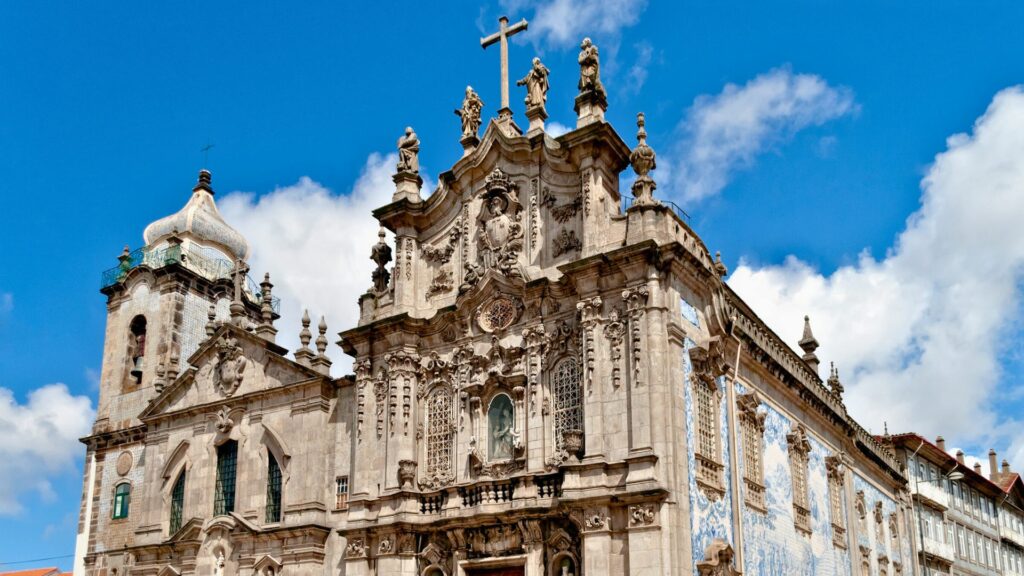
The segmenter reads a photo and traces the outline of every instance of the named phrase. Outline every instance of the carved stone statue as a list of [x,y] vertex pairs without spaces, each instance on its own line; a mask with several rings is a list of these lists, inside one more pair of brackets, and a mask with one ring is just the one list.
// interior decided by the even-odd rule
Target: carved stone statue
[[580,46],[581,51],[578,57],[578,62],[580,66],[580,78],[578,86],[580,93],[592,91],[601,96],[607,96],[600,78],[599,54],[597,46],[593,44],[589,37],[584,39]]
[[476,137],[481,123],[481,113],[483,106],[483,102],[471,86],[467,86],[461,109],[455,110],[455,114],[461,118],[462,137]]
[[528,109],[535,108],[544,108],[546,103],[546,97],[549,86],[549,70],[543,65],[538,57],[534,57],[532,63],[532,67],[529,73],[523,78],[517,81],[517,86],[525,85],[527,88],[527,94],[525,100]]
[[740,576],[741,572],[735,569],[733,563],[734,551],[730,544],[723,540],[715,538],[705,549],[705,559],[697,563],[698,576]]
[[386,265],[392,260],[392,251],[389,245],[385,241],[385,232],[383,228],[378,233],[379,239],[378,243],[372,247],[370,259],[376,263],[377,267],[372,273],[373,286],[375,291],[379,293],[387,291],[390,279],[390,272],[386,269]]
[[218,552],[214,568],[214,576],[224,576],[225,570],[225,558],[222,550]]
[[518,262],[518,256],[523,244],[523,230],[520,221],[520,207],[516,200],[512,182],[500,169],[496,168],[486,179],[485,205],[481,210],[479,218],[480,222],[476,236],[479,270],[467,262],[465,278],[466,283],[472,285],[478,280],[479,274],[486,270],[494,270],[508,277],[521,277],[522,273]]
[[398,172],[406,172],[418,174],[419,170],[418,155],[420,147],[420,142],[412,127],[407,127],[403,136],[398,139],[398,151],[399,157],[397,165]]

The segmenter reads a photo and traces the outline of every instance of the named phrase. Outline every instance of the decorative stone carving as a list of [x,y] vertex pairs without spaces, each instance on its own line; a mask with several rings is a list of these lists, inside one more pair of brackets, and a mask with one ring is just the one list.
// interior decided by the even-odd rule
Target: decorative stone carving
[[589,531],[609,529],[611,520],[607,513],[604,509],[596,508],[594,509],[587,510],[583,517],[583,524],[585,529]]
[[230,417],[230,412],[229,408],[225,406],[218,411],[216,415],[216,429],[223,434],[229,434],[235,424],[235,423]]
[[403,490],[412,490],[413,488],[416,477],[417,462],[412,460],[400,460],[398,473],[400,485]]
[[591,91],[603,97],[607,95],[600,79],[600,74],[599,53],[598,48],[589,37],[583,40],[580,47],[581,50],[578,56],[578,62],[580,66],[580,79],[578,85],[580,93]]
[[214,383],[217,391],[226,397],[230,397],[239,387],[243,379],[243,372],[248,360],[242,355],[243,350],[234,337],[225,334],[218,341],[216,345],[217,352],[216,365],[214,372]]
[[459,242],[462,232],[460,224],[456,223],[449,231],[447,236],[447,240],[442,246],[438,247],[426,245],[421,246],[421,255],[426,262],[444,264],[449,262]]
[[119,476],[124,477],[131,471],[133,464],[133,457],[130,451],[122,451],[118,457],[116,463],[116,471]]
[[583,431],[578,429],[563,430],[563,444],[565,451],[571,460],[577,460],[582,451],[583,445]]
[[865,492],[862,489],[855,494],[855,507],[858,518],[858,525],[862,532],[866,527],[867,509],[865,499]]
[[402,532],[398,537],[397,549],[399,554],[415,554],[416,550],[415,534]]
[[483,528],[469,529],[465,530],[465,539],[468,553],[479,556],[500,556],[522,552],[523,540],[521,531],[517,525],[506,524],[504,525],[487,527]]
[[698,576],[739,576],[743,573],[733,566],[734,551],[730,544],[723,540],[715,538],[705,549],[705,559],[697,563]]
[[631,336],[630,342],[634,387],[641,385],[641,368],[642,318],[645,312],[649,293],[648,289],[644,284],[622,291],[622,298],[626,305],[630,332]]
[[616,388],[620,387],[621,381],[622,347],[626,328],[618,310],[610,310],[608,319],[604,327],[604,333],[610,349],[611,373],[612,384]]
[[431,298],[438,295],[450,292],[454,286],[453,275],[450,269],[446,267],[442,267],[435,272],[426,292],[426,297]]
[[549,340],[542,323],[534,327],[524,329],[522,333],[523,345],[526,356],[526,368],[529,390],[529,403],[531,415],[536,414],[536,402],[539,385],[539,374],[543,367]]
[[371,361],[367,358],[357,359],[353,364],[353,369],[356,379],[357,403],[357,420],[356,424],[357,440],[361,440],[362,436],[362,428],[365,418],[366,387],[371,375]]
[[557,222],[564,224],[573,219],[580,209],[582,202],[581,194],[577,194],[572,202],[558,206],[554,206],[554,197],[549,194],[547,198],[551,205],[549,209],[552,216]]
[[467,268],[464,280],[467,285],[474,285],[483,271],[493,270],[509,278],[522,278],[523,275],[518,261],[519,255],[523,247],[523,229],[521,223],[521,207],[516,196],[514,183],[500,168],[496,168],[485,178],[484,206],[480,211],[477,238],[477,263],[467,262]]
[[388,535],[381,538],[378,544],[378,549],[377,551],[378,555],[387,555],[391,554],[394,550],[394,542],[392,536]]
[[377,438],[383,437],[385,425],[385,417],[388,394],[388,376],[386,370],[381,370],[374,382],[374,392],[377,422]]
[[631,505],[628,510],[630,526],[644,526],[652,524],[654,521],[655,515],[654,506],[650,504],[639,504],[635,505]]
[[594,330],[601,319],[600,314],[602,300],[600,296],[596,296],[577,303],[577,309],[581,314],[580,325],[583,330],[584,344],[583,342],[584,376],[588,391],[592,392],[593,376],[595,362],[594,345]]
[[571,252],[579,252],[583,246],[573,230],[566,229],[562,229],[560,233],[553,239],[553,256],[557,258],[562,255]]
[[398,156],[397,171],[415,174],[419,173],[418,153],[420,149],[420,142],[412,127],[406,127],[404,135],[397,140]]
[[356,538],[352,538],[349,540],[345,550],[345,556],[348,558],[361,558],[366,556],[366,549],[365,540],[360,537]]

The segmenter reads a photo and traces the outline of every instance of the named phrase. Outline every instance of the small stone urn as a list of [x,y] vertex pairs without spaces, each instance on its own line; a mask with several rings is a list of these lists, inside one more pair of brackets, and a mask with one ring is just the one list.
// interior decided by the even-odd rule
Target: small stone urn
[[563,445],[564,449],[572,461],[577,461],[582,452],[583,444],[583,431],[578,429],[563,430]]
[[417,462],[412,460],[400,460],[398,474],[401,487],[404,490],[413,490],[416,476]]

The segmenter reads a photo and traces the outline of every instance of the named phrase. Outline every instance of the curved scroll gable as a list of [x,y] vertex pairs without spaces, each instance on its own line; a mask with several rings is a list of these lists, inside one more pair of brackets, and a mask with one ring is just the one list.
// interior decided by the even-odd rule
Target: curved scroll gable
[[262,441],[273,453],[282,467],[287,467],[291,457],[291,451],[281,435],[276,431],[266,422],[262,420],[263,434]]

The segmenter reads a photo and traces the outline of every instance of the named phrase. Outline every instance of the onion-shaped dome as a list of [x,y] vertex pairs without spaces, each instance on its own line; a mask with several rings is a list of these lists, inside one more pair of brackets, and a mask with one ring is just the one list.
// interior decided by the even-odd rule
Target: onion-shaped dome
[[144,231],[144,239],[148,247],[154,247],[174,235],[189,240],[204,247],[214,248],[224,253],[231,261],[246,260],[249,254],[249,245],[243,235],[226,223],[214,202],[214,192],[211,186],[211,173],[204,169],[199,172],[199,179],[190,199],[182,209],[176,213],[151,223]]

